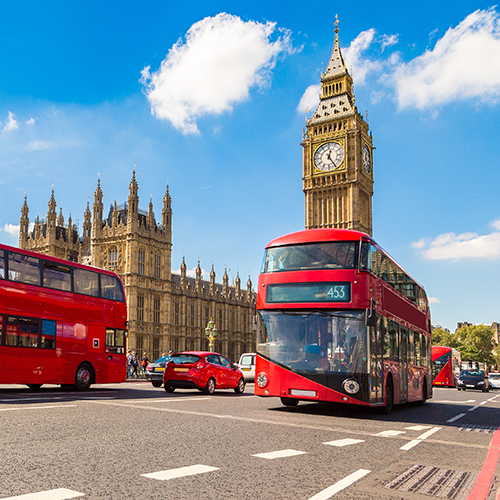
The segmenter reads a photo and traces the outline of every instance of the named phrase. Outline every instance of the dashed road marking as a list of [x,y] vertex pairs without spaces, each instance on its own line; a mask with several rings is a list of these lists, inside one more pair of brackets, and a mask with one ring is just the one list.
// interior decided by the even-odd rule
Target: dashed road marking
[[78,497],[85,496],[85,494],[70,490],[68,489],[60,488],[58,489],[51,490],[11,497],[0,499],[3,500],[64,500]]
[[373,435],[375,436],[390,437],[400,435],[406,433],[403,431],[390,430],[386,431],[383,431]]
[[447,419],[447,423],[452,423],[466,415],[465,413],[461,413],[452,418],[448,420]]
[[430,436],[441,429],[441,427],[434,427],[421,435],[416,439],[409,442],[401,447],[400,448],[401,450],[406,451],[410,450],[412,448],[420,443],[428,437]]
[[406,430],[412,430],[419,431],[432,428],[431,427],[431,426],[420,425],[416,425],[416,426],[405,427]]
[[214,471],[219,470],[219,468],[198,464],[199,465],[189,466],[146,474],[142,474],[141,476],[158,480],[169,480],[178,478],[183,477],[195,475]]
[[44,409],[63,408],[76,407],[77,405],[72,404],[70,405],[56,405],[37,407],[27,407],[7,408],[1,408],[0,411],[16,411],[37,410]]
[[328,445],[339,447],[342,447],[354,444],[357,444],[365,442],[365,440],[353,439],[347,438],[345,439],[344,439],[333,441],[323,443],[323,444]]
[[283,458],[293,456],[301,455],[307,453],[303,451],[294,450],[290,449],[285,449],[287,450],[283,450],[271,452],[256,454],[252,455],[252,456],[261,458],[270,459]]
[[361,469],[346,477],[340,481],[311,497],[310,500],[327,500],[340,491],[346,488],[354,483],[371,472],[370,470]]

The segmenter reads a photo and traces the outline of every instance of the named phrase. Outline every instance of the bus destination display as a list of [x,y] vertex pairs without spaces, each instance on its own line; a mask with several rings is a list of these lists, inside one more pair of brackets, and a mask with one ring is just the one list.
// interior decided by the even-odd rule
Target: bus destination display
[[286,284],[268,285],[267,289],[266,300],[267,303],[303,303],[326,302],[350,302],[350,282],[322,282],[320,283],[298,283]]

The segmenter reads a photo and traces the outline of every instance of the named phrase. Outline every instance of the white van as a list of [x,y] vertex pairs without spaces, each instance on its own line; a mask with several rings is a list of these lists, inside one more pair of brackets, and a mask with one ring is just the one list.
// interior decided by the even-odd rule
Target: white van
[[255,357],[256,357],[255,353],[243,353],[240,357],[238,364],[239,369],[242,371],[246,382],[253,381],[255,380]]

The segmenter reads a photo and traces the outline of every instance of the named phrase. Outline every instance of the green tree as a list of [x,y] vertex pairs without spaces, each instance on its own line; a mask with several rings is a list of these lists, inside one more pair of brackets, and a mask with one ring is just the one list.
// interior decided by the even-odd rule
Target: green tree
[[487,325],[474,325],[472,326],[463,326],[456,331],[454,335],[455,339],[458,343],[457,349],[460,351],[463,361],[472,361],[483,362],[488,365],[492,365],[496,364],[493,354],[493,350],[496,345],[493,339],[493,332]]
[[445,330],[441,328],[435,328],[432,332],[432,345],[439,346],[443,346],[457,348],[459,344],[454,336],[450,332]]

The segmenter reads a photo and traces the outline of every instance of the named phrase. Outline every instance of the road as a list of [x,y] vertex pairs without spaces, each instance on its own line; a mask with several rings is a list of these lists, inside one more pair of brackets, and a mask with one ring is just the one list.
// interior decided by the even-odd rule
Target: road
[[149,383],[137,381],[118,385],[94,386],[86,393],[66,392],[55,386],[45,386],[36,393],[21,386],[0,386],[0,413],[2,436],[0,443],[0,499],[32,500],[99,499],[270,499],[324,500],[328,498],[357,500],[422,499],[443,498],[496,500],[499,486],[495,479],[490,492],[491,475],[500,476],[498,464],[500,393],[463,392],[439,387],[425,406],[409,405],[398,407],[388,416],[362,408],[300,403],[297,407],[283,407],[277,398],[260,398],[253,395],[253,385],[248,385],[243,396],[230,391],[219,391],[210,397],[196,391],[178,390],[172,394],[152,387]]

